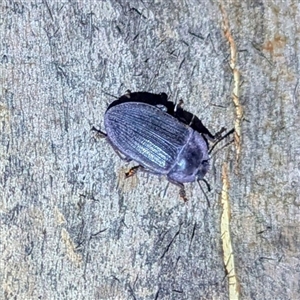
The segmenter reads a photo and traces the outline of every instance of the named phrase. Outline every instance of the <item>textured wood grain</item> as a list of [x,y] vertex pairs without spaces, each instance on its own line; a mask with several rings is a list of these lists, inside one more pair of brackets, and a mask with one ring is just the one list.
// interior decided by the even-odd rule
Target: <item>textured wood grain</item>
[[222,145],[213,152],[211,170],[206,178],[213,188],[209,194],[210,208],[196,183],[186,185],[188,204],[181,201],[176,186],[169,185],[165,179],[146,174],[124,180],[124,172],[133,166],[120,160],[105,141],[97,138],[91,131],[92,125],[103,129],[103,115],[108,104],[129,89],[133,91],[166,92],[175,102],[183,98],[185,109],[195,113],[213,133],[222,127],[233,128],[236,120],[236,108],[232,100],[233,88],[233,74],[230,65],[230,46],[224,33],[221,3],[193,1],[104,1],[74,2],[30,1],[16,2],[4,0],[0,5],[0,124],[1,140],[0,145],[1,299],[229,299],[228,279],[223,260],[220,223],[221,217],[222,163],[227,162],[228,191],[231,213],[230,226],[236,273],[239,283],[241,299],[299,299],[300,247],[299,225],[300,215],[300,141],[299,34],[300,14],[298,1],[265,1],[223,2],[237,51],[237,69],[240,75],[239,103],[243,112],[239,161],[237,166],[234,143],[219,151]]

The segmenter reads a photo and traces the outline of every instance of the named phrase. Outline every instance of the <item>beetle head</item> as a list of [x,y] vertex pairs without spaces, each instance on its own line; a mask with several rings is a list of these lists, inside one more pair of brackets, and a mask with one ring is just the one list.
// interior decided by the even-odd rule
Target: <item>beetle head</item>
[[208,171],[209,167],[209,162],[206,158],[206,160],[202,160],[197,173],[196,176],[197,180],[202,180]]

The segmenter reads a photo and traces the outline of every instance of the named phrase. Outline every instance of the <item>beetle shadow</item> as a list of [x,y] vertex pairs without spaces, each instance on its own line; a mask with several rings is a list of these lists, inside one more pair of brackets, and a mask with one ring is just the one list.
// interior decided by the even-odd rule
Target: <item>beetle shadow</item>
[[112,102],[108,107],[108,109],[119,104],[129,102],[134,102],[145,103],[159,108],[176,118],[181,122],[189,126],[194,130],[206,136],[211,140],[215,140],[216,136],[211,134],[211,132],[206,128],[198,117],[187,111],[182,108],[181,105],[183,103],[176,104],[172,101],[168,101],[168,96],[164,93],[159,94],[155,94],[147,92],[133,92],[133,93],[128,90],[125,94],[118,99]]

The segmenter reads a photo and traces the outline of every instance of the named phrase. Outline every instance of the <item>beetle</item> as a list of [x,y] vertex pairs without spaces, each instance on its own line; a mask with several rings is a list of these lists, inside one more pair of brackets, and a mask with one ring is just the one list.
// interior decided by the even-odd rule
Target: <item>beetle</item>
[[212,135],[197,117],[181,108],[182,101],[177,104],[167,100],[168,96],[164,93],[160,94],[154,94],[146,92],[141,92],[131,93],[129,90],[126,94],[110,104],[105,113],[104,122],[106,133],[98,130],[94,127],[92,129],[97,131],[101,137],[105,137],[119,156],[126,161],[134,160],[139,164],[126,173],[126,177],[133,176],[139,169],[148,172],[159,175],[165,175],[170,182],[180,187],[180,196],[187,202],[184,183],[198,181],[203,180],[209,168],[209,147],[208,140],[219,142],[223,138],[233,132],[233,130],[221,137],[222,132],[226,129],[222,128],[216,135]]

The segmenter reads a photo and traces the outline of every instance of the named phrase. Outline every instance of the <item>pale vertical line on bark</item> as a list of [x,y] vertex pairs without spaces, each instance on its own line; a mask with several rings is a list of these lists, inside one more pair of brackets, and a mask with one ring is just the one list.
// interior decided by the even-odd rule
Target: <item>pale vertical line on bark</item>
[[[230,222],[231,216],[229,195],[230,183],[227,163],[224,163],[222,167],[222,184],[221,203],[223,208],[221,218],[221,233],[223,252],[223,257],[225,269],[227,275],[229,288],[229,299],[234,300],[240,299],[240,285],[237,277],[234,260],[234,256],[232,243],[230,229]],[[238,168],[241,155],[241,124],[243,116],[243,109],[239,102],[240,73],[237,67],[237,63],[238,57],[236,44],[232,35],[231,34],[228,17],[225,9],[223,0],[221,0],[220,8],[222,15],[222,25],[225,36],[229,43],[230,49],[230,65],[233,75],[233,84],[232,99],[235,106],[234,139],[235,143],[237,168]]]
[[222,184],[221,203],[223,208],[221,218],[221,233],[223,252],[223,258],[225,269],[227,275],[229,287],[229,300],[236,300],[240,299],[240,287],[235,268],[234,257],[231,237],[230,228],[230,220],[231,216],[229,196],[228,194],[230,186],[229,182],[228,173],[228,168],[227,163],[224,163],[222,167]]
[[229,43],[230,47],[230,65],[233,75],[233,86],[232,99],[235,106],[235,114],[236,112],[234,127],[235,131],[234,133],[234,137],[236,153],[237,168],[239,163],[241,155],[241,145],[242,141],[241,130],[241,124],[243,116],[243,109],[240,103],[239,95],[240,93],[239,89],[240,87],[240,73],[237,67],[237,63],[238,57],[237,48],[233,37],[230,30],[228,17],[224,7],[223,1],[221,1],[220,7],[222,15],[223,21],[222,23],[224,34]]

